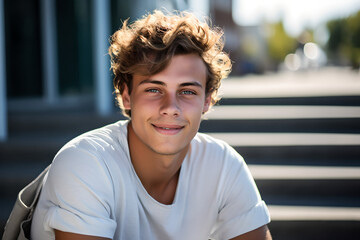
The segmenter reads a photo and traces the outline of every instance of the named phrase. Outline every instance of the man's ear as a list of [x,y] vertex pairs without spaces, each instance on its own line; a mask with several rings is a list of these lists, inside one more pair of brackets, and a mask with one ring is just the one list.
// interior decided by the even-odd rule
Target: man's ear
[[209,110],[211,103],[211,94],[207,94],[207,96],[206,96],[203,108],[203,113],[205,113]]
[[121,95],[122,99],[122,103],[125,110],[130,110],[131,108],[130,94],[129,91],[128,87],[125,83],[124,85],[124,89],[122,94]]

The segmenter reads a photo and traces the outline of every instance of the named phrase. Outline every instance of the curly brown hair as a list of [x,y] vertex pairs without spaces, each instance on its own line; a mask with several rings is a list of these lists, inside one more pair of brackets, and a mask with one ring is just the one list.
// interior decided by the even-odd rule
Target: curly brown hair
[[201,22],[191,13],[187,12],[167,13],[157,10],[149,14],[129,25],[127,20],[124,22],[122,28],[115,32],[111,38],[111,44],[109,48],[109,52],[111,59],[111,67],[114,74],[114,78],[113,82],[117,101],[125,116],[131,117],[131,112],[123,108],[121,95],[126,84],[130,93],[132,88],[132,77],[134,74],[145,75],[153,75],[165,69],[173,56],[181,54],[191,54],[196,53],[202,58],[207,68],[206,94],[211,94],[211,104],[213,105],[220,99],[217,94],[222,79],[227,77],[231,70],[232,65],[228,56],[223,50],[224,45],[222,28],[212,27],[210,23],[206,22]]

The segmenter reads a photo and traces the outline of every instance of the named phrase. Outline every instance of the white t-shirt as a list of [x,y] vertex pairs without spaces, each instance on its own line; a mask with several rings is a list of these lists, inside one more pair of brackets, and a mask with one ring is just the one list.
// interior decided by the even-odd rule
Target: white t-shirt
[[81,234],[99,236],[117,240],[122,239],[130,240],[147,239],[184,239],[188,240],[213,239],[228,239],[255,229],[268,223],[270,219],[266,205],[261,199],[253,179],[243,159],[236,151],[223,141],[217,140],[205,134],[198,133],[192,141],[190,149],[182,164],[174,201],[171,205],[165,205],[158,202],[148,194],[138,177],[131,163],[127,140],[127,127],[128,121],[120,121],[115,123],[79,136],[68,143],[61,149],[55,157],[42,191],[32,222],[31,237],[35,240],[45,240],[54,239],[54,229]]

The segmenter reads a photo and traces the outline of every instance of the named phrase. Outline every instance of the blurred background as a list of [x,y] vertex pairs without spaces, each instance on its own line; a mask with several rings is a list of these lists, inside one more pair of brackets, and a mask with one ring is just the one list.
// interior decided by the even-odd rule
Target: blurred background
[[233,61],[233,70],[229,78],[224,80],[220,91],[223,98],[202,123],[200,130],[229,142],[246,160],[272,216],[271,231],[275,240],[316,239],[360,239],[360,4],[360,0],[316,0],[268,0],[96,0],[0,0],[0,230],[1,234],[18,192],[48,165],[60,147],[72,138],[84,132],[124,118],[114,103],[109,57],[107,51],[111,34],[119,28],[125,19],[130,18],[130,22],[155,9],[164,8],[168,10],[190,10],[200,18],[209,17],[214,25],[222,27],[225,33],[225,49]]

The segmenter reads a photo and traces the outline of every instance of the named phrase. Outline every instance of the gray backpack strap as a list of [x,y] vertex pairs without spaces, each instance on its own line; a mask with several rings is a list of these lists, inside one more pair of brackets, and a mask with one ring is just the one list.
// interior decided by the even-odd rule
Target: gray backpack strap
[[21,240],[30,238],[30,230],[33,211],[34,211],[42,188],[44,179],[50,167],[50,164],[40,175],[29,184],[20,191],[11,213],[5,227],[3,236],[1,240]]

